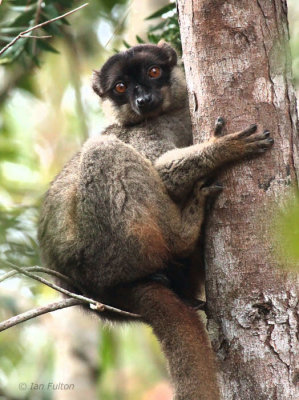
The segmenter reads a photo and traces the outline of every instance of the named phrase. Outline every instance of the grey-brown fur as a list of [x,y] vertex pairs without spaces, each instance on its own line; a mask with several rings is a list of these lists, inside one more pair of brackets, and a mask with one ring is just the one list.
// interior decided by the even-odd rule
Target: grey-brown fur
[[[215,400],[219,398],[213,367],[213,359],[204,329],[195,312],[181,301],[172,291],[149,278],[154,273],[163,271],[176,258],[188,256],[193,252],[204,216],[205,198],[215,189],[203,187],[204,182],[220,167],[229,162],[241,159],[247,155],[263,152],[273,144],[268,132],[257,133],[255,125],[239,133],[222,136],[218,123],[215,136],[208,142],[200,145],[192,145],[191,128],[187,102],[186,88],[182,70],[177,66],[175,52],[165,44],[159,47],[139,46],[130,53],[123,53],[120,57],[121,63],[134,61],[134,56],[150,58],[152,53],[156,62],[161,57],[165,71],[165,81],[152,83],[157,86],[155,95],[164,97],[158,107],[137,114],[132,107],[134,96],[122,105],[123,98],[117,98],[111,87],[104,90],[102,81],[103,70],[95,72],[93,86],[111,112],[115,122],[97,137],[87,140],[80,152],[73,157],[53,182],[45,198],[42,209],[39,228],[39,238],[43,262],[48,267],[58,270],[71,278],[80,287],[83,294],[129,311],[141,314],[143,320],[151,325],[160,340],[169,362],[171,374],[176,391],[175,400]],[[148,77],[144,84],[149,91]],[[103,317],[112,318],[112,314],[106,313]],[[116,68],[113,61],[111,68]]]

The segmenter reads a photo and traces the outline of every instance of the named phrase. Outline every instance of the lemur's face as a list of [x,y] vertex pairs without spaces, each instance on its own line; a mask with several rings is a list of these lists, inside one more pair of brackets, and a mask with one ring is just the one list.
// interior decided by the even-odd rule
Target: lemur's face
[[170,91],[172,70],[177,65],[177,56],[175,52],[169,45],[164,44],[160,46],[150,45],[144,45],[136,46],[124,52],[112,56],[104,65],[100,71],[95,71],[93,81],[93,88],[98,95],[102,98],[104,105],[108,103],[110,107],[110,111],[117,115],[119,120],[126,123],[135,123],[150,117],[158,115],[165,109],[166,103],[170,101]]

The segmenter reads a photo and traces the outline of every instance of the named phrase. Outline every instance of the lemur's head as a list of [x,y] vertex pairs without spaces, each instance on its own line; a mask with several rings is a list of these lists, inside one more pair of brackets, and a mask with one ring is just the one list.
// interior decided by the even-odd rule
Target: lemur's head
[[148,118],[154,117],[168,111],[184,106],[186,99],[186,87],[184,73],[181,66],[177,66],[177,55],[174,49],[163,41],[157,45],[140,45],[133,47],[126,51],[117,54],[108,59],[108,60],[99,71],[94,71],[93,78],[93,90],[101,97],[106,113],[115,120],[122,125],[133,124],[138,123]]

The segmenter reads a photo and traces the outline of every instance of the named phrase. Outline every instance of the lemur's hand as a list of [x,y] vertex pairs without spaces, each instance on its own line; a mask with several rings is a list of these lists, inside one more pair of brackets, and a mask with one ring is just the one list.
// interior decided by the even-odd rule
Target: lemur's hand
[[253,124],[244,130],[231,134],[223,135],[223,129],[225,125],[225,120],[221,117],[219,117],[216,122],[215,126],[214,135],[215,139],[227,142],[227,144],[232,153],[233,158],[237,158],[236,155],[243,156],[254,154],[263,153],[270,148],[271,148],[274,142],[274,139],[270,137],[270,132],[267,130],[261,133],[257,133],[257,125]]

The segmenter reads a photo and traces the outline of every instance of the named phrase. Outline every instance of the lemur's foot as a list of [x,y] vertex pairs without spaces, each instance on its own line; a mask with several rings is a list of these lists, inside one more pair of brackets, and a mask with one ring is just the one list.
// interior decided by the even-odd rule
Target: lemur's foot
[[210,185],[206,185],[206,181],[198,181],[195,186],[193,192],[193,196],[195,199],[195,205],[200,207],[204,207],[204,204],[205,206],[207,200],[214,198],[223,190],[223,186],[219,183],[214,183]]

